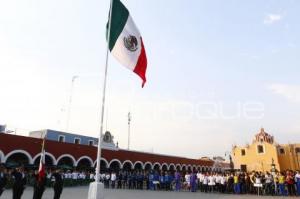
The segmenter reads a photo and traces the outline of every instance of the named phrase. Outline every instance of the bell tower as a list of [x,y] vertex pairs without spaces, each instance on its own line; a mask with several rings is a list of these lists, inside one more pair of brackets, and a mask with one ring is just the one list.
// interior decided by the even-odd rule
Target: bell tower
[[266,132],[265,132],[264,128],[261,128],[260,132],[259,133],[255,135],[255,139],[253,139],[257,142],[266,142],[270,144],[273,144],[274,142],[274,137],[270,135]]

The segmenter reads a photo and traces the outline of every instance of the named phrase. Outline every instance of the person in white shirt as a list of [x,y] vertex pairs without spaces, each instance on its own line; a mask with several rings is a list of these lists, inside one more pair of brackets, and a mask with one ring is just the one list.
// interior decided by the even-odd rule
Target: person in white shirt
[[111,178],[111,188],[115,189],[113,188],[115,188],[116,177],[117,179],[116,174],[117,173],[113,172],[111,174],[110,180]]
[[190,174],[187,172],[185,176],[185,183],[186,187],[185,187],[188,191],[190,188]]
[[78,178],[78,174],[77,171],[73,171],[72,176],[72,178],[75,182]]
[[209,191],[212,192],[214,191],[215,183],[215,176],[214,178],[213,174],[210,174],[208,178]]
[[95,178],[95,176],[93,172],[91,172],[89,176],[90,181],[93,181]]
[[265,192],[267,195],[271,195],[272,193],[272,184],[273,180],[272,176],[268,171],[265,175]]
[[105,188],[109,188],[110,174],[108,172],[105,174],[104,183]]
[[203,190],[204,192],[208,192],[208,183],[209,181],[208,177],[208,173],[204,175],[206,176],[203,177]]
[[226,186],[227,178],[224,174],[223,176],[222,174],[220,182],[221,186],[221,192],[224,193],[226,189]]

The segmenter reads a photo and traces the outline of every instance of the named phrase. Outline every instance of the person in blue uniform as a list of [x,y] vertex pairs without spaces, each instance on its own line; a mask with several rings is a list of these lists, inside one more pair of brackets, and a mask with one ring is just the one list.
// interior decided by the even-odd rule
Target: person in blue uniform
[[162,190],[165,188],[165,177],[163,171],[161,171],[159,178],[159,189]]
[[143,186],[144,176],[142,172],[138,172],[137,175],[137,189],[143,190],[141,189],[143,189]]
[[149,188],[150,190],[154,190],[154,185],[153,180],[154,182],[154,176],[153,171],[150,171],[149,176]]
[[295,177],[296,184],[297,190],[297,195],[300,196],[300,171],[297,171]]
[[169,172],[165,172],[164,180],[165,178],[164,182],[165,180],[165,190],[167,191],[171,190],[171,186],[170,188],[171,184],[171,177]]
[[197,186],[197,177],[195,173],[196,172],[192,172],[190,176],[190,180],[191,192],[196,192]]
[[176,171],[175,174],[175,189],[176,191],[180,191],[181,187],[181,176],[179,171]]
[[27,180],[26,174],[23,167],[20,167],[16,169],[11,173],[11,175],[13,179],[13,189],[12,187],[13,195],[13,199],[21,199],[22,196],[24,191]]

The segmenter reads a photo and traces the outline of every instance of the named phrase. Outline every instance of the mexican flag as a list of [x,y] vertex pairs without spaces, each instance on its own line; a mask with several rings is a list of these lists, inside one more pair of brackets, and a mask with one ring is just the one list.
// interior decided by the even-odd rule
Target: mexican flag
[[45,140],[44,138],[42,145],[42,150],[41,154],[39,167],[38,174],[38,181],[41,182],[42,182],[42,180],[46,177],[45,164],[45,150],[44,146],[45,142]]
[[[123,65],[138,75],[142,80],[142,88],[146,82],[146,78],[147,60],[145,50],[142,38],[139,31],[129,13],[128,9],[122,4],[120,0],[113,0],[112,4],[111,15],[111,21],[107,23],[110,24],[110,29],[106,32],[110,33],[109,38],[109,49],[115,58]],[[108,30],[109,25],[107,25]]]

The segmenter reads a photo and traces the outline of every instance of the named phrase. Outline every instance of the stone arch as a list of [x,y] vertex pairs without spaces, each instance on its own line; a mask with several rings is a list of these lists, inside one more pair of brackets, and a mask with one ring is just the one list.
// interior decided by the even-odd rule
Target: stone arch
[[187,166],[184,164],[182,164],[181,169],[183,171],[187,171]]
[[[106,171],[108,168],[109,163],[105,158],[101,158],[100,163],[100,171],[101,173]],[[95,168],[97,165],[97,160],[96,160],[93,165],[94,165]]]
[[29,164],[33,164],[33,160],[32,157],[27,151],[23,150],[16,150],[9,152],[5,157],[3,162],[4,162],[6,163],[8,158],[15,154],[16,154],[20,153],[24,155],[28,158],[28,162]]
[[195,165],[192,166],[192,170],[193,172],[197,171],[197,166]]
[[75,165],[76,167],[80,166],[79,163],[85,160],[88,160],[85,162],[89,164],[84,164],[85,167],[92,167],[93,166],[93,162],[92,158],[91,158],[88,156],[83,156],[81,157],[77,160]]
[[4,163],[4,159],[5,157],[4,153],[0,150],[0,163]]
[[157,162],[156,161],[153,165],[152,169],[155,170],[161,170],[161,164]]
[[[47,152],[45,152],[46,164],[47,167],[47,158],[48,156],[51,160],[51,165],[56,165],[57,163],[57,161],[55,157],[51,153]],[[40,160],[41,153],[38,153],[38,154],[34,156],[33,160],[33,164],[35,164],[35,163],[39,158]]]
[[[121,164],[120,160],[116,159],[112,159],[109,164],[108,167],[110,170],[115,170],[116,171],[120,169],[122,169],[122,162]],[[118,164],[115,164],[116,163]]]
[[153,164],[150,162],[146,162],[143,167],[144,170],[152,170],[153,168]]
[[123,160],[122,169],[128,170],[129,169],[130,170],[134,168],[133,163],[129,160],[125,160],[124,162]]
[[[105,165],[105,168],[108,168],[109,163],[105,158],[101,158],[100,163],[102,165],[100,166]],[[97,159],[94,163],[94,167],[96,167],[97,163]]]
[[[144,169],[144,165],[143,162],[139,161],[136,161],[133,166],[134,169],[143,170]],[[137,166],[140,165],[139,167]]]
[[197,166],[197,172],[201,172],[201,166]]
[[176,164],[176,169],[177,171],[181,171],[182,170],[182,166],[180,164]]
[[[60,164],[64,165],[65,164],[72,167],[76,166],[76,161],[75,159],[72,155],[68,154],[64,154],[62,155],[58,158],[57,159],[57,166],[61,165]],[[69,161],[70,160],[72,161]],[[63,162],[60,162],[61,161]]]
[[167,163],[165,163],[161,164],[161,168],[160,166],[161,170],[166,171],[170,168],[169,167]]
[[192,165],[188,164],[190,165],[187,165],[187,170],[188,172],[192,171]]
[[168,170],[171,171],[173,170],[174,172],[176,169],[176,167],[174,163],[170,163],[172,164],[169,164]]

